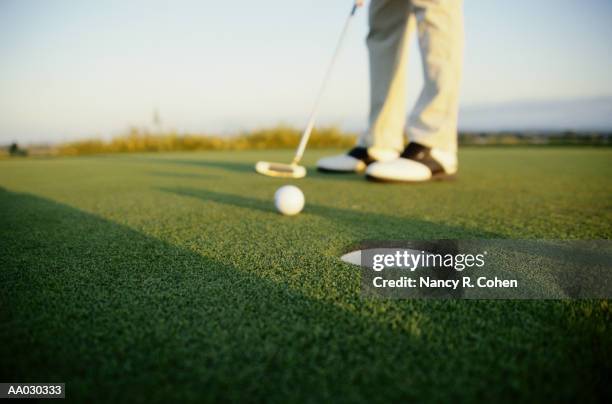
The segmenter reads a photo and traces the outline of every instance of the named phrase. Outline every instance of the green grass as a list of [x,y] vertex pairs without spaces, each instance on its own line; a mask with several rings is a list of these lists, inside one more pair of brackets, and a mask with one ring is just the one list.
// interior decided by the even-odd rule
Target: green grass
[[[347,248],[365,239],[513,238],[610,239],[612,235],[612,149],[501,149],[487,148],[462,151],[460,181],[412,186],[371,184],[356,176],[325,176],[312,171],[306,179],[293,182],[304,190],[307,202],[304,213],[290,219],[276,214],[271,201],[274,191],[286,181],[255,175],[251,167],[259,159],[288,161],[290,151],[130,155],[52,159],[18,159],[0,162],[0,381],[66,381],[67,397],[83,402],[319,401],[350,402],[426,401],[598,401],[610,397],[609,377],[612,372],[612,308],[607,301],[479,301],[377,300],[360,298],[359,270],[337,259]],[[308,152],[308,167],[327,151]]]

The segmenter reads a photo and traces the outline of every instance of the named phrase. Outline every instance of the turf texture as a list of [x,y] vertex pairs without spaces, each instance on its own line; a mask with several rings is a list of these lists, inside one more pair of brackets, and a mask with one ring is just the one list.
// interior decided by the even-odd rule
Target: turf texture
[[[252,171],[256,160],[288,161],[290,151],[175,153],[39,159],[33,158],[0,161],[0,381],[66,382],[67,397],[80,402],[173,402],[234,401],[260,402],[521,401],[603,401],[610,398],[609,378],[612,373],[612,307],[607,300],[557,301],[454,301],[361,299],[358,270],[337,258],[362,239],[505,238],[608,239],[612,237],[612,149],[534,148],[468,148],[461,151],[459,181],[408,186],[369,183],[356,175],[325,176],[312,170],[317,158],[335,151],[308,151],[306,161],[310,175],[302,180],[287,181],[259,176]],[[291,182],[306,194],[306,210],[294,218],[275,213],[272,200],[275,189]]]

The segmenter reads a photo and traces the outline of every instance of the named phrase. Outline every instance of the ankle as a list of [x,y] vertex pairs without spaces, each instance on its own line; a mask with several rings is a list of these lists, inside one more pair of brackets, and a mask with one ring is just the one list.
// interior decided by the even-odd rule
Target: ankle
[[396,150],[387,148],[373,147],[368,147],[368,154],[375,160],[380,162],[384,162],[393,160],[399,157],[400,153]]

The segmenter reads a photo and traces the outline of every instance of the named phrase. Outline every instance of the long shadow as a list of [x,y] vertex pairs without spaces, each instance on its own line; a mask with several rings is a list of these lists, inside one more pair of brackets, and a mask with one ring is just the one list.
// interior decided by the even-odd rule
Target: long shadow
[[363,174],[347,173],[323,173],[318,171],[314,165],[307,167],[309,179],[320,180],[342,181],[343,182],[349,181],[354,182],[364,182],[365,178]]
[[218,178],[218,176],[210,174],[188,173],[167,172],[163,171],[152,171],[147,174],[154,176],[161,177],[175,178],[180,179],[211,179]]
[[[505,238],[502,235],[477,229],[473,229],[430,222],[411,217],[400,217],[388,215],[334,207],[308,203],[305,212],[323,217],[332,220],[339,221],[354,228],[359,232],[366,234],[374,228],[382,228],[395,235],[401,234],[405,238],[412,238],[421,239],[429,237],[446,238],[479,238]],[[273,205],[268,201],[232,194],[217,192],[199,188],[175,187],[162,187],[158,189],[167,192],[214,202],[271,213],[275,213]]]
[[163,164],[184,165],[225,170],[237,172],[250,172],[254,173],[254,163],[226,161],[221,161],[197,159],[153,159],[149,158],[145,161],[150,162]]
[[[500,304],[456,302],[425,303],[366,301],[353,296],[345,307],[309,297],[279,281],[273,282],[252,272],[202,255],[63,204],[28,194],[0,190],[0,380],[66,382],[67,397],[79,402],[291,402],[318,401],[381,402],[453,398],[465,401],[508,398],[530,400],[597,399],[603,359],[592,349],[593,337],[580,328],[565,330],[565,311],[510,310],[499,316]],[[429,324],[425,319],[450,312],[462,317],[445,330],[435,321]],[[253,201],[206,194],[239,205],[264,207]],[[524,321],[546,324],[517,335],[516,327]],[[318,215],[335,215],[337,210],[317,206]],[[564,330],[579,340],[575,345],[562,336]],[[523,347],[540,346],[524,356]],[[512,336],[512,344],[504,343],[503,336]],[[576,368],[580,368],[583,378],[575,378]],[[339,212],[353,221],[355,214]],[[559,352],[572,352],[571,356],[559,356]]]
[[[145,161],[151,163],[155,163],[177,165],[183,165],[207,168],[220,169],[234,172],[255,174],[255,162],[240,162],[196,159],[185,159],[142,158],[129,161]],[[317,171],[315,166],[307,166],[308,174],[308,178],[318,180],[349,181],[364,181],[364,176],[355,174],[337,174],[321,173]],[[174,174],[168,173],[167,176],[171,176]]]
[[[387,370],[394,367],[394,356],[383,349],[383,342],[392,340],[399,346],[411,352],[419,342],[412,334],[300,294],[286,285],[269,281],[249,272],[173,245],[71,207],[32,195],[9,192],[0,187],[0,253],[1,275],[0,380],[65,381],[69,396],[79,402],[165,402],[274,401],[321,399],[352,394],[367,400],[374,393],[369,384],[355,390],[351,381],[361,379],[382,382]],[[372,337],[355,335],[355,330],[370,330]],[[379,343],[382,348],[360,349],[371,343]],[[389,398],[403,394],[399,388]]]
[[[371,233],[380,234],[389,234],[404,240],[441,239],[495,239],[487,244],[489,248],[498,247],[505,251],[512,251],[537,258],[547,257],[565,265],[547,268],[547,274],[571,297],[607,296],[606,291],[593,283],[598,281],[604,282],[611,277],[601,270],[610,260],[609,243],[605,244],[607,251],[600,251],[584,248],[594,244],[587,242],[562,243],[553,244],[535,240],[503,240],[505,236],[495,233],[426,221],[411,217],[399,217],[308,203],[306,212],[339,222],[368,237]],[[238,195],[216,192],[199,188],[173,187],[175,188],[158,188],[162,191],[243,208],[252,209],[272,214],[277,214],[270,202]],[[346,246],[346,252],[359,247],[359,245]],[[590,270],[577,270],[586,267]]]
[[[449,238],[457,236],[463,239],[476,238],[496,239],[498,244],[503,244],[505,248],[539,257],[545,256],[575,263],[591,262],[600,265],[610,260],[609,244],[604,240],[568,240],[563,242],[559,240],[557,244],[546,243],[546,240],[514,240],[505,242],[500,240],[508,237],[503,234],[425,221],[412,217],[402,217],[334,207],[308,203],[306,212],[330,219],[340,221],[362,230],[369,229],[373,226],[381,226],[394,230],[404,230],[405,237],[420,236],[416,239],[422,238],[428,234],[433,234],[440,238]],[[167,188],[161,187],[162,191],[209,201],[276,214],[274,208],[270,202],[238,195],[211,191],[206,189],[181,187]],[[608,252],[603,247],[599,250],[593,250],[598,243],[604,245]],[[423,228],[428,228],[427,233],[423,233]]]

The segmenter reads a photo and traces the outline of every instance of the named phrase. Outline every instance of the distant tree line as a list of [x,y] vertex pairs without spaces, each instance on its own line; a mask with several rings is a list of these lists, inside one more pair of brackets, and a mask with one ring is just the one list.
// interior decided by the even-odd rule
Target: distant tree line
[[526,145],[543,146],[612,146],[612,132],[578,132],[574,131],[554,132],[510,132],[462,132],[459,136],[459,144],[465,146],[522,146]]
[[[107,142],[99,140],[86,140],[67,143],[55,147],[58,155],[76,155],[106,153],[146,152],[178,151],[219,150],[246,150],[276,148],[284,149],[297,147],[301,135],[301,131],[288,127],[281,126],[273,128],[258,130],[231,136],[222,136],[169,133],[153,133],[133,127],[128,134],[117,137]],[[322,128],[313,130],[308,147],[319,148],[350,147],[355,143],[356,134],[345,133],[336,128]]]
[[[221,136],[170,132],[156,133],[144,129],[132,128],[124,135],[116,137],[109,141],[94,139],[75,141],[52,146],[31,146],[26,150],[15,143],[0,150],[6,156],[47,155],[84,155],[114,153],[210,150],[246,150],[295,148],[300,140],[301,131],[290,127],[281,126],[228,136]],[[577,132],[567,131],[556,133],[521,132],[462,132],[459,136],[459,143],[463,146],[612,146],[612,132]],[[309,148],[351,148],[354,144],[358,134],[345,132],[334,127],[314,129],[309,144]]]

